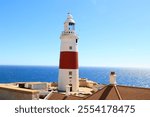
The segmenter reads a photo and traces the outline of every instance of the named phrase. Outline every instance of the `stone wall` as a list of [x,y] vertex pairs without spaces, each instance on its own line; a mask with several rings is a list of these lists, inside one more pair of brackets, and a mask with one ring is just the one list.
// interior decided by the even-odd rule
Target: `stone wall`
[[48,83],[42,82],[32,82],[30,83],[25,83],[25,88],[37,90],[46,90],[47,92],[48,88]]
[[92,88],[98,85],[97,83],[89,80],[85,78],[80,78],[79,81],[79,86],[81,87],[85,87]]
[[38,100],[39,98],[39,91],[26,89],[16,87],[4,85],[0,85],[0,100]]

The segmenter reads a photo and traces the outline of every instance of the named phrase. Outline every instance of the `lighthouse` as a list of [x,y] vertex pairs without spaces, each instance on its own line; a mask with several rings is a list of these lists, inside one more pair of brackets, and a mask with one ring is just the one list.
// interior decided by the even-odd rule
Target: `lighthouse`
[[78,61],[78,46],[77,48],[78,42],[78,36],[75,31],[75,22],[71,14],[69,12],[66,21],[64,23],[64,31],[62,33],[60,37],[61,42],[60,51],[59,71],[58,80],[58,90],[61,91],[66,91],[66,90],[68,86],[70,87],[70,91],[74,92],[78,92],[79,88],[79,78]]

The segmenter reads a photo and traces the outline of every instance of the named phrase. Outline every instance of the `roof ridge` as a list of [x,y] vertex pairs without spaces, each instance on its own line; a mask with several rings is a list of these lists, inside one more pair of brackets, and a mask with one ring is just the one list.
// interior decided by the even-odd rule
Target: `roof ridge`
[[53,93],[53,91],[51,91],[51,93],[50,91],[44,99],[45,100],[47,100]]
[[114,87],[119,98],[119,100],[123,100],[118,89],[116,85],[114,85]]

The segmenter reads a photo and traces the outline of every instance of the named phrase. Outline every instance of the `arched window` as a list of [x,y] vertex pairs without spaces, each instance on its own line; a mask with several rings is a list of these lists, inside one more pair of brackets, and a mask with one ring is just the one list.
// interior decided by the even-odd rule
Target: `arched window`
[[75,30],[75,24],[70,22],[69,25],[69,30]]

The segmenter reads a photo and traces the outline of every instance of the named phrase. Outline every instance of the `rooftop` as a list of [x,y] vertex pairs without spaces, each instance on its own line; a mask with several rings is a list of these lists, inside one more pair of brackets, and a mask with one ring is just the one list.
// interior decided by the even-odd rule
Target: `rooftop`
[[101,89],[89,96],[90,97],[85,98],[85,100],[150,100],[150,88],[133,87],[129,86],[113,85],[112,85],[107,85],[105,86]]
[[29,93],[39,93],[39,91],[35,90],[28,89],[15,87],[16,86],[3,85],[1,83],[0,88],[0,89],[7,90],[12,90],[20,92]]
[[53,92],[48,98],[48,100],[83,100],[84,98],[72,95],[67,96],[67,95],[55,92]]

